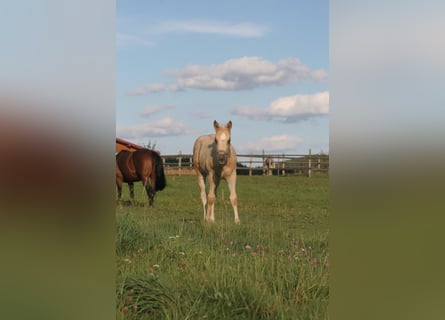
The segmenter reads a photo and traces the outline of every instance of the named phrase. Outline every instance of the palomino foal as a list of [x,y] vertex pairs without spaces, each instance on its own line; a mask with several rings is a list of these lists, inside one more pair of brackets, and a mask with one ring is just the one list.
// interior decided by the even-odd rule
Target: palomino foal
[[[213,124],[215,129],[215,134],[206,135],[198,137],[194,144],[193,153],[193,164],[198,177],[198,181],[201,192],[201,199],[203,207],[205,221],[214,222],[214,206],[217,188],[221,179],[226,180],[230,191],[230,200],[233,208],[235,223],[239,223],[237,204],[237,197],[235,188],[237,175],[236,174],[237,159],[235,151],[231,143],[231,133],[232,123],[230,120],[225,126],[221,125],[215,120]],[[209,191],[207,196],[205,182],[207,175],[209,179]]]

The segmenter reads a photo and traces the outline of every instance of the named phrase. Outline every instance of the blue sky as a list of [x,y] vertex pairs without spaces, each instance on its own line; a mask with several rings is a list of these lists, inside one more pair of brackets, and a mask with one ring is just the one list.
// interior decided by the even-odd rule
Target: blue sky
[[233,120],[232,141],[237,153],[261,153],[263,149],[268,153],[307,153],[310,147],[313,153],[329,151],[329,103],[328,80],[329,56],[328,1],[122,1],[118,0],[116,10],[116,133],[118,137],[140,144],[155,142],[162,154],[191,153],[196,136],[213,132],[213,119],[223,123]]

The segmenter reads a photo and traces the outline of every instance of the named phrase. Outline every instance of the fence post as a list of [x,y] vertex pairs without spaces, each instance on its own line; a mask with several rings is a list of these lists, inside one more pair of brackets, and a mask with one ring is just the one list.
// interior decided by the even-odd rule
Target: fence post
[[311,149],[309,149],[308,164],[308,177],[311,177],[312,173],[312,169],[311,156]]
[[322,155],[318,154],[317,167],[320,172],[321,166],[321,156]]
[[250,161],[249,170],[249,176],[252,176],[252,154],[250,154],[250,159],[249,163]]
[[276,162],[277,176],[280,176],[280,166],[278,162],[279,162],[279,156],[276,157],[277,164]]
[[283,152],[282,159],[282,176],[285,176],[285,155]]
[[166,164],[166,158],[164,157],[162,157],[163,166],[165,170],[165,172],[167,175],[169,170],[167,165]]
[[262,153],[262,157],[263,171],[263,175],[268,175],[268,166],[266,166],[265,157],[265,152],[263,148]]
[[179,153],[178,162],[178,174],[181,175],[182,171],[181,164],[182,166],[182,152],[180,149]]

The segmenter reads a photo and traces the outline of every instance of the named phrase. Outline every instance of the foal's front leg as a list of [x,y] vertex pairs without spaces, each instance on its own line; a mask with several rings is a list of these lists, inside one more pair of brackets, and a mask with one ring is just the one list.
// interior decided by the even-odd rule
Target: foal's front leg
[[213,222],[215,221],[214,214],[214,205],[216,196],[215,192],[216,186],[215,181],[214,174],[212,171],[209,175],[209,184],[208,203],[206,219],[208,221]]
[[236,175],[236,171],[234,171],[231,176],[227,177],[227,181],[230,193],[230,200],[233,208],[234,214],[234,220],[236,224],[239,224],[240,222],[238,214],[237,203],[238,197],[237,199],[236,188],[236,180],[237,176]]
[[205,221],[206,219],[206,209],[207,199],[205,187],[205,178],[202,174],[198,172],[198,183],[200,188],[201,196],[201,200],[203,208],[204,218]]

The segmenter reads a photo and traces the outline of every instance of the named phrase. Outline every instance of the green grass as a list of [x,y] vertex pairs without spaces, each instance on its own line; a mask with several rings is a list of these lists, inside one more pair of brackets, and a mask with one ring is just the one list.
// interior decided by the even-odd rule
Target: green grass
[[[196,176],[168,176],[166,189],[156,195],[153,209],[147,206],[147,197],[139,183],[135,186],[135,202],[130,205],[125,202],[116,207],[117,230],[116,241],[117,263],[117,309],[118,319],[326,319],[329,293],[328,278],[328,175],[320,174],[312,177],[290,176],[285,177],[239,176],[237,186],[241,225],[234,225],[227,184],[223,180],[217,193],[214,224],[204,224]],[[125,184],[123,194],[124,200],[128,200],[128,188]]]

